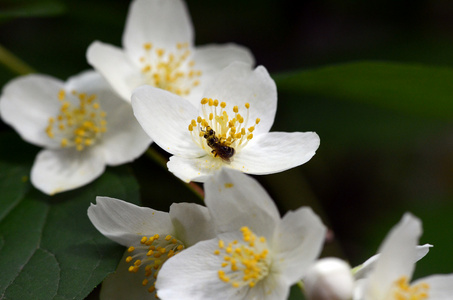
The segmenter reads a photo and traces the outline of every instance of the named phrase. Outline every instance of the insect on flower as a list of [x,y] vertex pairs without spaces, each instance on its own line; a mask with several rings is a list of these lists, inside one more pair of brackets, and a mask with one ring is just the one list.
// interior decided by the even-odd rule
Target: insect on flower
[[207,126],[205,131],[201,130],[201,131],[205,133],[203,137],[207,140],[207,145],[213,149],[211,152],[214,156],[215,157],[219,156],[223,161],[228,162],[229,162],[231,157],[235,154],[235,152],[234,148],[229,146],[227,141],[224,141],[224,138],[221,137],[220,139],[217,137],[215,131],[209,126]]

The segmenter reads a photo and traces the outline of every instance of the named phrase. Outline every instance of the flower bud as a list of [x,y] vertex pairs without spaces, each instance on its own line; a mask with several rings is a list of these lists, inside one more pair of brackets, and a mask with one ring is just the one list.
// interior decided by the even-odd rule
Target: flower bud
[[354,280],[351,273],[351,268],[346,262],[336,258],[326,258],[319,260],[313,265],[311,267],[304,278],[305,294],[308,300],[348,300],[352,298],[353,287],[354,285]]

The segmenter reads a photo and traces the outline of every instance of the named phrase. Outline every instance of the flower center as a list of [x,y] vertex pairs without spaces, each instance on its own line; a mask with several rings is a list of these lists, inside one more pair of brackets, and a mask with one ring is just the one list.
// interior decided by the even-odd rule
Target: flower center
[[170,91],[181,96],[187,96],[190,92],[192,88],[199,85],[199,78],[201,75],[201,71],[193,69],[195,62],[189,59],[190,56],[189,43],[177,43],[175,53],[167,52],[161,48],[153,49],[152,43],[145,43],[143,46],[145,52],[144,56],[140,57],[140,63],[142,67],[141,71],[145,79],[146,84]]
[[[62,148],[69,147],[76,147],[77,150],[81,151],[86,147],[93,145],[107,129],[107,123],[105,119],[106,113],[102,111],[95,95],[88,95],[84,93],[78,93],[74,91],[68,96],[64,90],[60,90],[58,94],[58,98],[61,103],[60,113],[55,117],[50,117],[46,128],[46,132],[49,137],[58,139]],[[78,99],[79,105],[74,106]]]
[[136,247],[133,246],[129,247],[127,251],[134,254],[126,258],[126,262],[131,264],[127,270],[132,273],[137,273],[142,266],[144,266],[145,277],[142,282],[142,285],[147,288],[148,292],[155,294],[155,282],[158,272],[165,261],[184,249],[183,243],[172,236],[168,234],[165,238],[161,238],[157,233],[154,236],[150,237],[143,236],[140,241],[140,245]]
[[208,151],[215,157],[219,157],[224,161],[229,162],[235,153],[244,147],[253,137],[253,132],[259,123],[261,119],[257,118],[252,126],[248,127],[249,121],[249,113],[250,103],[245,103],[246,113],[245,119],[240,113],[237,105],[233,107],[232,119],[225,109],[227,103],[207,98],[201,99],[202,111],[202,115],[198,116],[197,120],[193,119],[188,127],[194,141],[202,148]]
[[230,283],[234,288],[239,288],[247,285],[252,288],[263,278],[268,275],[270,262],[269,261],[269,251],[267,247],[267,243],[264,237],[258,237],[247,227],[242,227],[241,230],[243,237],[242,241],[235,240],[227,245],[226,246],[223,240],[219,240],[218,249],[213,253],[216,255],[224,254],[224,261],[221,266],[223,267],[218,272],[219,279],[226,283]]
[[430,288],[428,284],[423,282],[415,285],[410,286],[408,282],[408,277],[404,276],[399,279],[395,281],[394,286],[392,291],[392,295],[391,300],[421,300],[429,298],[429,288]]

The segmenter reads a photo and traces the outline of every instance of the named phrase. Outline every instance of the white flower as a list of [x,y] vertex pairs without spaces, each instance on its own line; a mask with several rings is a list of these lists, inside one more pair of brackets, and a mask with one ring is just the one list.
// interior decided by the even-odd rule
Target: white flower
[[[100,299],[151,299],[155,294],[155,279],[162,265],[170,258],[201,240],[210,239],[215,236],[213,224],[207,208],[196,204],[188,203],[175,203],[171,205],[169,214],[144,207],[140,207],[124,201],[105,197],[96,197],[96,205],[91,205],[88,210],[88,217],[96,228],[104,235],[110,239],[128,248],[115,273],[110,276],[104,281]],[[176,278],[178,274],[173,274]]]
[[193,28],[187,8],[181,0],[135,0],[131,4],[122,41],[123,49],[96,41],[91,44],[87,52],[88,62],[104,76],[111,85],[126,101],[130,102],[130,97],[134,88],[145,84],[164,89],[183,96],[198,103],[201,94],[205,87],[217,73],[233,61],[244,61],[251,67],[255,60],[248,49],[233,44],[221,45],[208,45],[194,48],[194,39]]
[[133,116],[131,107],[114,93],[100,75],[92,70],[70,78],[66,83],[45,75],[28,75],[13,80],[5,86],[0,101],[3,120],[14,128],[26,141],[44,148],[36,157],[31,173],[31,181],[35,187],[47,194],[53,194],[82,186],[92,181],[103,173],[106,165],[117,165],[132,161],[146,150],[150,143],[150,139],[144,132]]
[[307,162],[315,153],[320,141],[318,135],[313,132],[300,133],[269,132],[274,121],[277,105],[277,94],[275,84],[265,68],[260,66],[253,71],[245,64],[237,62],[225,68],[217,78],[205,91],[201,102],[197,108],[186,101],[182,101],[179,96],[165,91],[145,86],[136,89],[132,97],[132,106],[138,121],[156,144],[173,155],[168,164],[169,170],[182,180],[203,182],[222,167],[232,168],[250,174],[267,174],[283,171]]
[[[379,258],[380,254],[376,254],[361,265],[351,269],[348,263],[340,259],[331,257],[324,258],[317,261],[312,265],[307,273],[303,278],[305,295],[308,300],[350,300],[357,282],[367,277],[372,271]],[[432,245],[427,244],[415,247],[416,253],[414,263],[422,258],[428,253],[429,249]]]
[[156,284],[159,298],[168,300],[177,299],[244,299],[275,300],[287,298],[290,286],[302,278],[308,268],[319,254],[325,237],[326,230],[319,218],[308,207],[289,212],[281,219],[275,204],[258,182],[244,174],[234,170],[224,169],[205,183],[206,203],[215,223],[218,234],[217,238],[200,242],[167,261],[160,271]]
[[307,299],[312,300],[348,300],[352,298],[354,283],[354,278],[353,278],[350,266],[345,261],[335,258],[330,257],[318,260],[313,266],[311,266],[304,278],[304,288]]
[[403,216],[401,221],[390,232],[381,246],[379,252],[380,254],[366,278],[357,281],[357,286],[354,292],[353,300],[432,300],[451,299],[453,292],[453,274],[447,275],[434,275],[419,279],[411,283],[410,281],[413,273],[419,250],[415,247],[422,232],[420,220],[408,213]]

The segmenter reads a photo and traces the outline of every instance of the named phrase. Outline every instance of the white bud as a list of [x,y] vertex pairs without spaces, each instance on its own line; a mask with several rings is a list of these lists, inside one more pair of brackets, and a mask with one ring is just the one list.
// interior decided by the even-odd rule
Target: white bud
[[348,300],[352,298],[354,284],[354,280],[352,275],[350,266],[345,261],[335,258],[324,258],[317,261],[308,271],[303,281],[304,281],[305,293],[308,300]]

